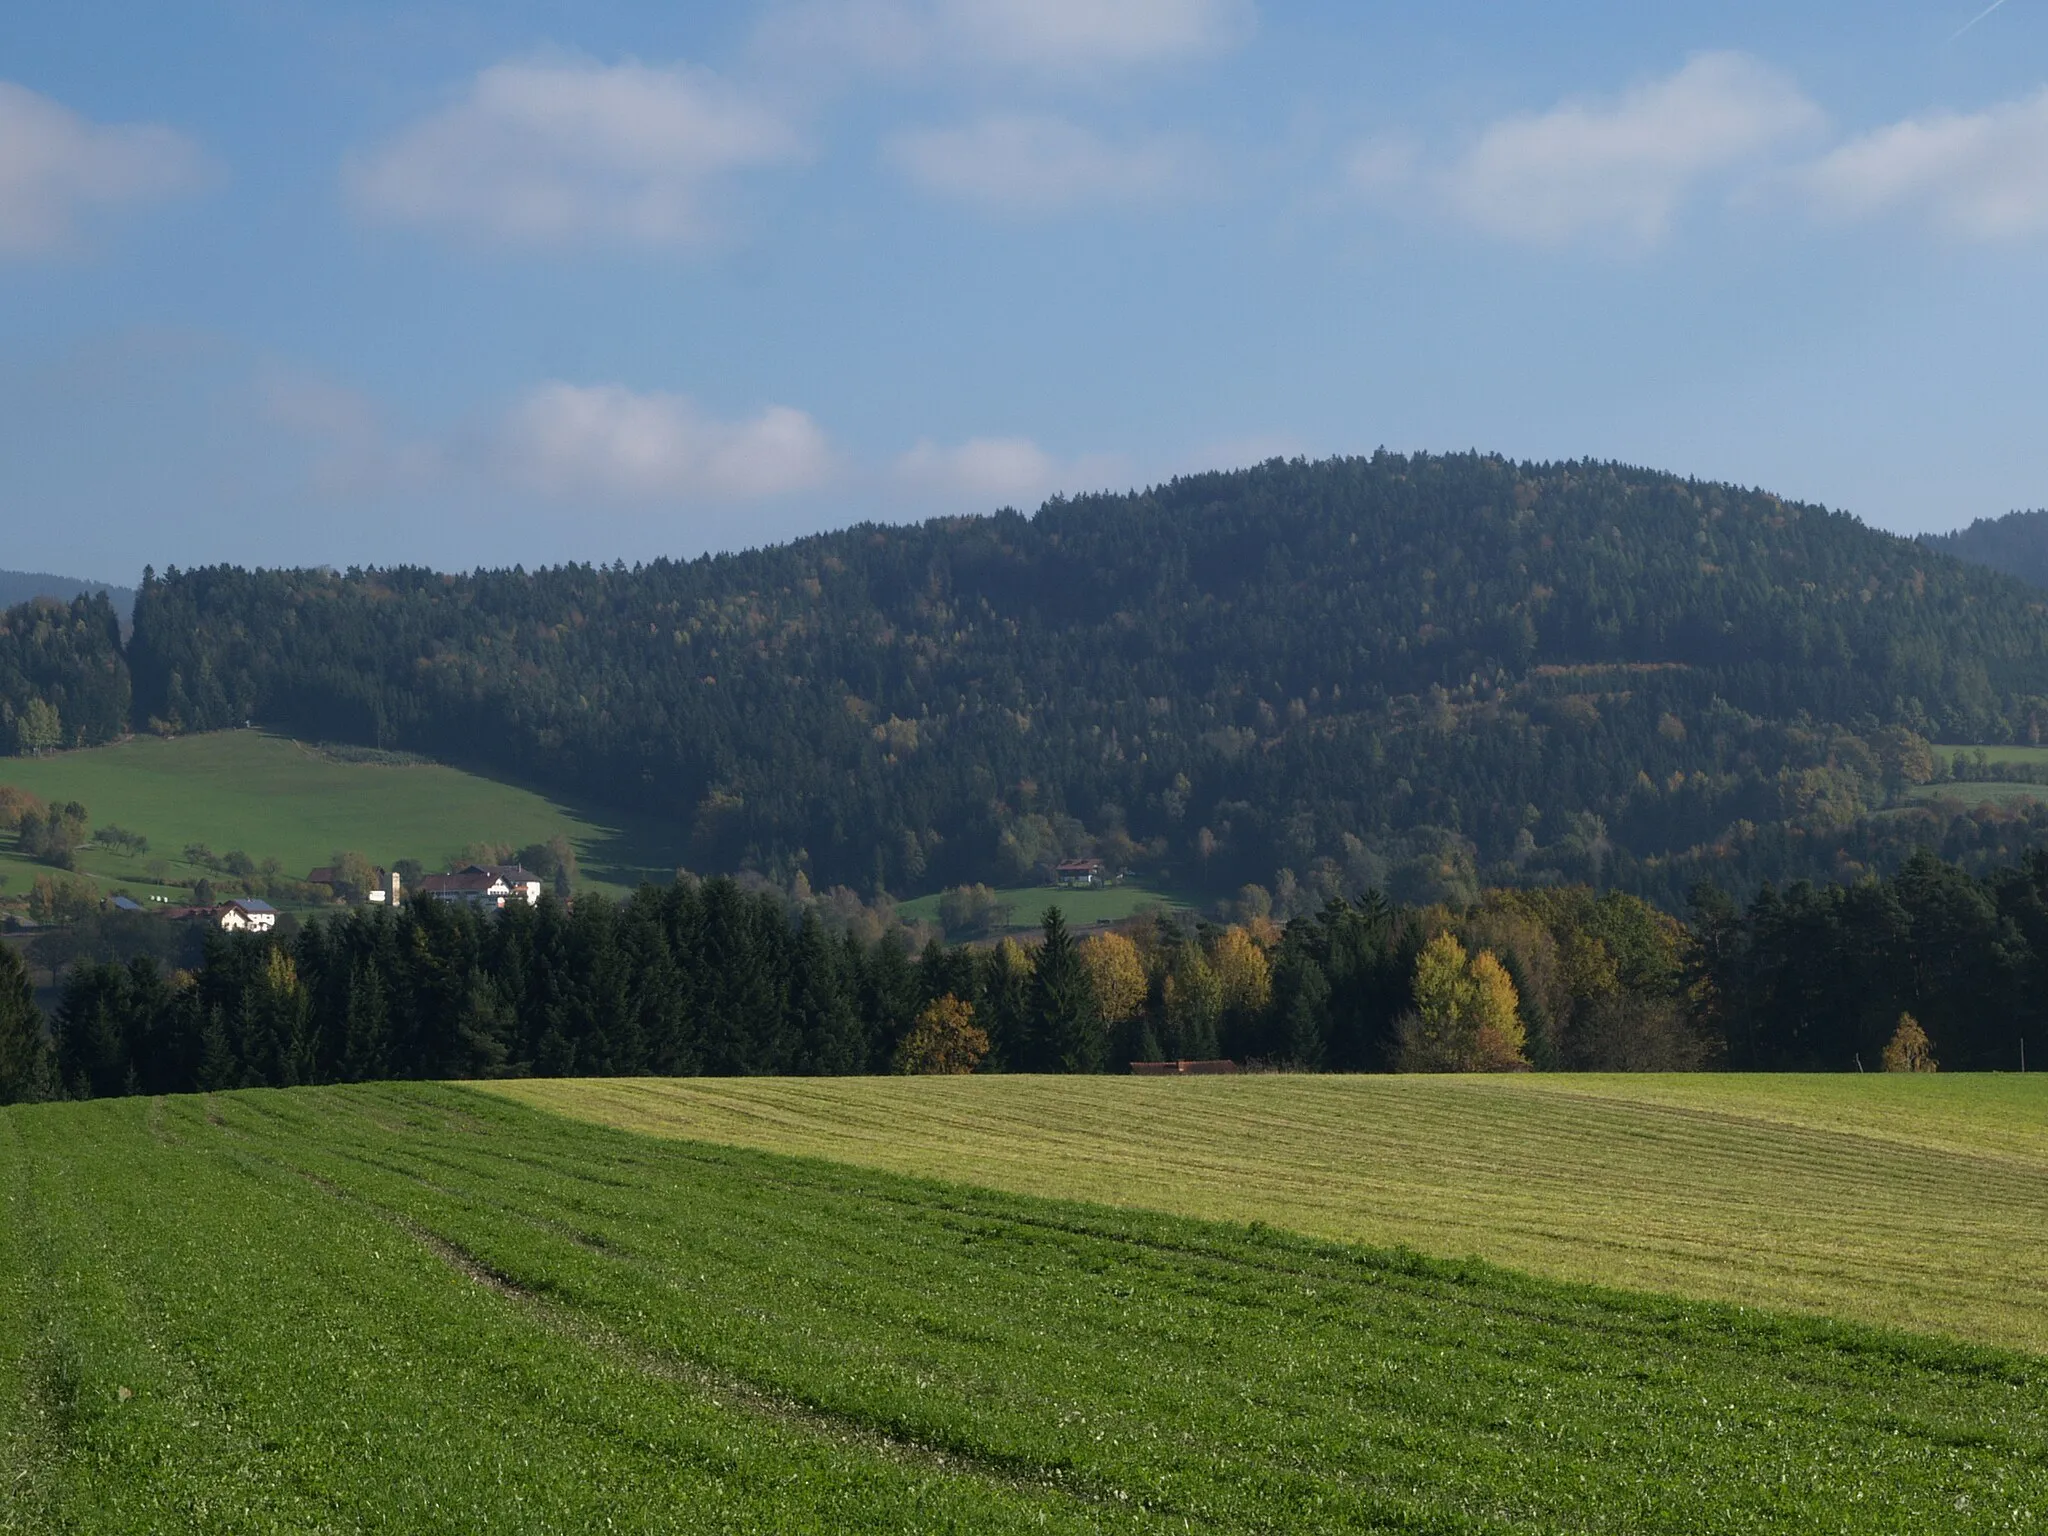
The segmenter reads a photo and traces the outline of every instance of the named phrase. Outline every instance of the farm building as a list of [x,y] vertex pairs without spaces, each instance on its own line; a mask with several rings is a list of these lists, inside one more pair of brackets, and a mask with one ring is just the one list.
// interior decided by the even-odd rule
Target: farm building
[[274,928],[278,915],[275,908],[260,900],[245,899],[214,906],[169,907],[161,915],[170,920],[199,921],[210,923],[228,932],[266,932]]
[[471,865],[462,870],[423,877],[419,886],[420,894],[428,899],[502,908],[512,899],[532,904],[540,900],[542,880],[520,866],[493,866]]
[[1055,870],[1055,883],[1062,888],[1093,888],[1104,884],[1104,871],[1101,861],[1093,859],[1066,860],[1058,864]]
[[219,908],[215,919],[224,931],[266,932],[274,927],[278,916],[277,911],[266,902],[251,899],[230,901]]

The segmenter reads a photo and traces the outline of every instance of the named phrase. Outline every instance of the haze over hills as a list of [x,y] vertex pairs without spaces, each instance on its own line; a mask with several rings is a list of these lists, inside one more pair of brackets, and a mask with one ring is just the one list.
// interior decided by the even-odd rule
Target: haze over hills
[[125,648],[80,604],[68,639],[43,626],[43,668],[17,660],[8,687],[62,697],[68,741],[115,731],[113,674],[132,678],[135,727],[199,731],[256,720],[314,738],[407,748],[654,813],[689,829],[692,866],[910,894],[958,882],[1025,878],[1061,855],[1092,854],[1217,892],[1256,882],[1287,902],[1374,884],[1413,898],[1471,893],[1482,881],[1619,883],[1675,905],[1702,874],[1742,889],[1761,879],[1892,867],[1917,843],[1999,857],[2037,839],[2026,812],[1995,824],[1904,809],[1902,796],[1950,766],[1928,743],[2034,742],[2048,723],[2048,604],[2021,583],[1811,505],[1618,465],[1382,455],[1187,477],[1135,495],[1055,499],[1037,513],[864,527],[697,562],[500,572],[175,570],[146,577]]
[[1920,543],[1970,563],[1986,566],[2013,576],[2036,587],[2048,588],[2048,510],[2021,510],[1994,519],[1981,517],[1965,528],[1942,534],[1921,534]]
[[0,570],[0,607],[12,607],[39,597],[68,603],[77,595],[105,594],[125,620],[132,612],[135,595],[134,589],[100,582],[39,572]]

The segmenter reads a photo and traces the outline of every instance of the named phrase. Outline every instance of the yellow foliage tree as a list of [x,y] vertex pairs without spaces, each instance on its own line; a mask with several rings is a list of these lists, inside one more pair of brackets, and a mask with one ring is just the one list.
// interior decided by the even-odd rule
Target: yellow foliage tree
[[1502,963],[1491,951],[1481,950],[1470,962],[1468,970],[1471,986],[1470,1006],[1474,1027],[1474,1065],[1477,1069],[1497,1072],[1527,1067],[1525,1027],[1519,1015],[1519,999],[1516,988]]
[[1145,1005],[1149,989],[1147,971],[1135,944],[1122,934],[1110,932],[1093,936],[1078,945],[1078,953],[1093,990],[1098,1016],[1105,1025],[1116,1025],[1135,1017]]
[[1218,1029],[1224,998],[1217,974],[1198,946],[1187,945],[1178,955],[1162,986],[1168,1037],[1165,1043],[1168,1053],[1178,1057],[1204,1059],[1213,1057],[1218,1049]]
[[1403,1027],[1400,1059],[1403,1070],[1453,1072],[1514,1070],[1526,1067],[1524,1026],[1519,1016],[1519,999],[1504,966],[1489,950],[1472,957],[1454,935],[1445,932],[1430,941],[1418,957],[1413,987],[1416,1011]]
[[1938,1064],[1932,1053],[1931,1043],[1924,1029],[1911,1013],[1901,1013],[1894,1034],[1884,1050],[1882,1060],[1885,1072],[1912,1073],[1933,1073],[1938,1071]]
[[1231,926],[1216,940],[1210,961],[1220,985],[1224,1008],[1231,1013],[1248,1017],[1265,1010],[1271,995],[1271,972],[1266,954],[1244,927]]
[[990,1042],[986,1032],[974,1023],[974,1007],[949,993],[928,1003],[897,1048],[893,1061],[894,1072],[904,1075],[965,1075],[973,1072],[988,1054]]

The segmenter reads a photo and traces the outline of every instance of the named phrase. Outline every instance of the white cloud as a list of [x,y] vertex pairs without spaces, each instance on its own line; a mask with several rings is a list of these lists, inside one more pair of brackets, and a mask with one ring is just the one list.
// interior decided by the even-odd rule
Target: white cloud
[[1078,492],[1099,488],[1127,476],[1123,460],[1111,455],[1090,455],[1062,463],[1030,439],[1019,437],[980,437],[947,448],[924,439],[896,462],[896,478],[915,491],[940,500],[968,502],[972,510],[983,511],[998,505],[1027,506],[1056,491]]
[[785,119],[710,73],[685,67],[530,62],[497,64],[480,72],[460,101],[406,129],[351,172],[353,191],[364,208],[384,218],[524,241],[620,240],[656,244],[689,243],[709,232],[703,197],[710,182],[731,171],[789,161],[803,153],[798,133]]
[[942,26],[975,56],[1057,73],[1104,68],[1125,68],[1210,55],[1237,45],[1250,36],[1255,14],[1248,0],[943,0],[936,8]]
[[78,241],[81,222],[90,212],[166,199],[191,190],[204,177],[205,159],[190,141],[168,128],[150,125],[97,125],[49,98],[15,84],[0,80],[0,254],[34,255],[63,250]]
[[520,480],[557,495],[597,493],[631,499],[751,501],[818,487],[831,476],[834,461],[822,431],[806,413],[786,406],[772,406],[748,420],[724,421],[705,416],[687,397],[663,392],[639,393],[617,385],[582,386],[555,381],[532,390],[513,410],[504,433],[510,472]]
[[1496,237],[1541,245],[1562,245],[1585,237],[1640,248],[1663,239],[1685,201],[1710,179],[1759,167],[1772,154],[1821,128],[1824,115],[1785,76],[1746,55],[1725,52],[1697,55],[1674,75],[1637,86],[1612,101],[1567,100],[1548,112],[1497,121],[1449,165],[1433,169],[1421,165],[1399,141],[1378,141],[1360,148],[1350,169],[1355,187],[1380,196],[1417,184],[1452,215]]
[[1922,214],[1947,232],[1981,240],[2048,234],[2048,88],[2030,97],[1973,114],[1936,114],[1899,122],[1852,139],[1818,161],[1801,179],[1822,213],[1850,219],[1903,211]]
[[1088,205],[1152,203],[1183,193],[1195,185],[1196,152],[1183,141],[1159,138],[1128,144],[1112,144],[1088,129],[1055,116],[1008,115],[987,117],[962,127],[913,131],[899,136],[891,144],[892,159],[924,188],[999,213],[1042,216]]
[[852,68],[900,74],[938,67],[996,68],[1056,79],[1088,79],[1109,72],[1187,61],[1221,53],[1244,43],[1256,27],[1256,12],[1250,0],[790,0],[771,11],[762,28],[760,44],[770,55],[838,69]]

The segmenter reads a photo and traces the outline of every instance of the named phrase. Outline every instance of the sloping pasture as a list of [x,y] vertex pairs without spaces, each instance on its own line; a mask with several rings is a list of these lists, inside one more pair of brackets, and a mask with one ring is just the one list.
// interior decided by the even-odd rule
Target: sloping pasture
[[1497,1269],[1313,1241],[1267,1230],[999,1194],[812,1160],[637,1136],[544,1114],[467,1088],[391,1085],[0,1110],[0,1530],[91,1532],[1073,1531],[2031,1531],[2048,1515],[2048,1368],[2038,1358],[1810,1320],[1541,1282]]
[[1549,1277],[1796,1310],[2048,1352],[2048,1077],[1694,1076],[1351,1077],[1261,1076],[1177,1080],[980,1077],[945,1080],[535,1080],[493,1086],[517,1100],[645,1132],[798,1153],[1022,1193],[1283,1227],[1326,1239],[1408,1246],[1439,1257],[1475,1256]]

